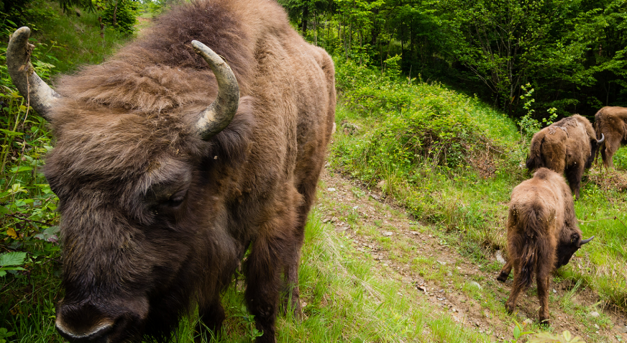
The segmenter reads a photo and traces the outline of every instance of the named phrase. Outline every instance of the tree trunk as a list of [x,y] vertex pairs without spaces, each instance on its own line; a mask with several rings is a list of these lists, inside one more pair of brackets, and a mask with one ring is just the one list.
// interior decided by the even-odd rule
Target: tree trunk
[[100,26],[100,35],[103,40],[104,38],[104,26],[101,15],[98,19]]
[[303,10],[302,17],[302,33],[304,37],[306,35],[307,25],[307,18],[309,14],[309,10],[308,6],[305,6]]
[[118,7],[118,2],[117,0],[114,8],[112,22],[114,27],[117,27],[117,20],[116,16]]

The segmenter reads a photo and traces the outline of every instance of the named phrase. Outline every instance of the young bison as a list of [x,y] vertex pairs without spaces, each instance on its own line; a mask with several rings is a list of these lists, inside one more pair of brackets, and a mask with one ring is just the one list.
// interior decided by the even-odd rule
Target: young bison
[[525,181],[513,189],[511,198],[507,228],[507,234],[509,259],[497,279],[503,282],[507,279],[513,265],[514,271],[514,281],[510,296],[505,307],[510,314],[514,311],[517,299],[521,292],[528,288],[535,272],[540,303],[539,320],[543,323],[549,324],[548,296],[550,272],[568,263],[573,254],[583,245],[591,241],[594,237],[585,240],[581,240],[582,232],[578,227],[574,209],[574,204],[571,193],[562,176],[546,168],[539,168],[531,179]]
[[538,168],[544,167],[565,175],[570,185],[571,190],[579,199],[580,184],[584,169],[590,168],[599,145],[604,139],[597,141],[594,129],[587,119],[576,114],[563,119],[541,130],[534,135],[531,142],[530,153],[526,162],[526,167],[531,171]]
[[599,147],[603,161],[604,166],[608,168],[613,166],[612,158],[615,152],[623,145],[627,144],[627,108],[621,107],[604,107],[595,114],[595,132],[603,134],[606,138],[605,143]]

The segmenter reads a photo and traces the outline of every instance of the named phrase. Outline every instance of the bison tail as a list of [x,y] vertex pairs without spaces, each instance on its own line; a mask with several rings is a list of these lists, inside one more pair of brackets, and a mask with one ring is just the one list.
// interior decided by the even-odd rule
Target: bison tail
[[532,140],[530,148],[530,152],[526,161],[526,166],[529,171],[532,171],[539,168],[544,167],[544,164],[542,156],[542,145],[545,138],[543,134],[538,134]]
[[534,204],[531,209],[525,214],[525,218],[522,218],[524,224],[522,242],[522,248],[518,251],[520,276],[518,281],[519,285],[525,289],[529,287],[533,280],[533,275],[537,268],[537,264],[542,262],[544,258],[548,257],[543,253],[542,241],[544,232],[543,227],[543,218],[546,217],[543,212],[543,208],[538,204]]

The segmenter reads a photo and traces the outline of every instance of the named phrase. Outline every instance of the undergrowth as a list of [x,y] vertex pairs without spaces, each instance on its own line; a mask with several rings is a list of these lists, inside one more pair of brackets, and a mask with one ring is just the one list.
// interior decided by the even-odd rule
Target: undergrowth
[[[455,92],[440,84],[404,79],[349,62],[336,62],[338,86],[341,96],[336,118],[338,130],[332,148],[331,165],[392,197],[406,208],[417,218],[458,237],[461,252],[468,255],[490,257],[493,252],[506,246],[505,220],[511,191],[517,184],[532,176],[523,168],[530,140],[529,130],[541,127],[539,122],[521,122],[519,130],[511,119],[474,98]],[[582,231],[586,237],[596,235],[595,243],[585,246],[571,263],[560,270],[560,274],[575,281],[581,280],[597,291],[606,304],[627,309],[627,252],[623,246],[627,236],[627,203],[623,192],[627,189],[624,161],[627,151],[622,148],[615,158],[616,170],[600,173],[595,167],[583,179],[582,197],[575,205]],[[526,89],[525,101],[532,102],[533,89]],[[543,123],[549,125],[555,115]]]

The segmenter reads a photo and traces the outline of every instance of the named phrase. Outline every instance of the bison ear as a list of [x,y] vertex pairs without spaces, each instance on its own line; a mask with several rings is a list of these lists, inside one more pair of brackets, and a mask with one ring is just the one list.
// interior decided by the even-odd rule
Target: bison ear
[[573,244],[578,244],[580,240],[580,235],[577,233],[575,232],[571,234],[571,238],[570,243]]

